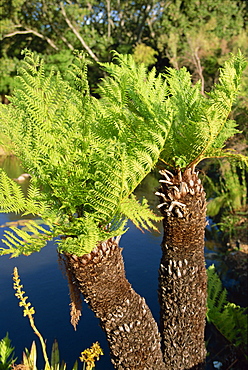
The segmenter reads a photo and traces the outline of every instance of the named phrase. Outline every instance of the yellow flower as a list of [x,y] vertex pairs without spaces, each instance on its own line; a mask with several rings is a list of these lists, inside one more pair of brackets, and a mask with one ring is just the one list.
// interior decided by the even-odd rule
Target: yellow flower
[[81,356],[80,359],[81,361],[86,363],[87,367],[86,366],[86,370],[92,370],[95,366],[95,361],[98,361],[100,357],[100,355],[103,355],[103,351],[100,346],[98,342],[94,343],[93,344],[90,348],[89,348],[81,352]]
[[23,285],[20,284],[20,279],[18,274],[18,270],[15,266],[13,274],[14,275],[13,278],[14,283],[13,286],[16,291],[15,296],[20,300],[19,305],[20,307],[24,307],[23,311],[24,317],[27,316],[32,319],[32,314],[33,316],[35,312],[34,307],[30,307],[31,305],[31,303],[30,302],[26,302],[28,298],[28,297],[23,295],[26,293],[22,290],[23,286]]

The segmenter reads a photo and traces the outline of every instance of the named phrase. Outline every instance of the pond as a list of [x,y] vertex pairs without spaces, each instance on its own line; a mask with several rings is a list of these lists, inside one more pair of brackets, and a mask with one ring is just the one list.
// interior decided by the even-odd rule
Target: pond
[[[27,257],[23,256],[11,259],[7,256],[1,256],[0,261],[0,340],[8,333],[14,347],[15,345],[15,354],[20,362],[24,348],[30,349],[31,344],[34,339],[38,348],[41,348],[37,338],[30,327],[28,319],[23,317],[22,310],[18,305],[18,301],[14,294],[12,279],[13,268],[17,266],[25,292],[36,311],[34,318],[37,327],[47,342],[48,353],[50,353],[54,339],[58,340],[61,358],[67,363],[67,369],[71,369],[75,361],[83,350],[91,346],[92,342],[99,341],[105,355],[97,363],[96,369],[103,370],[112,370],[107,342],[97,320],[85,302],[83,302],[83,309],[81,318],[76,333],[70,323],[69,305],[70,303],[67,282],[60,269],[57,259],[56,245],[50,241],[47,246],[39,252]],[[162,238],[162,224],[157,225],[161,233],[141,232],[129,223],[129,230],[121,238],[120,245],[123,250],[127,278],[138,293],[145,298],[156,320],[159,321],[159,308],[157,296],[158,276],[158,270],[161,254],[160,245]],[[154,209],[158,201],[154,193],[158,182],[155,175],[149,175],[137,189],[137,197],[146,196]],[[4,168],[11,178],[18,177],[23,171],[15,157],[0,157],[0,166]],[[0,240],[8,223],[18,220],[18,216],[11,214],[0,214],[0,224],[6,227],[0,227]],[[208,266],[214,262],[221,263],[217,253],[206,249],[206,262]],[[41,370],[43,364],[41,352],[39,349],[39,357],[38,366]],[[26,188],[24,183],[23,188],[25,193]],[[209,365],[209,369],[214,368]]]

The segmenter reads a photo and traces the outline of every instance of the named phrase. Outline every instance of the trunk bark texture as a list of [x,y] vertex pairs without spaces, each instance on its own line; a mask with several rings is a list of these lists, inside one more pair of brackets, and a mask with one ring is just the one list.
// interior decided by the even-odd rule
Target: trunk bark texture
[[168,370],[193,369],[204,369],[205,358],[206,354],[204,338],[205,321],[206,313],[207,281],[204,254],[204,233],[206,222],[206,205],[205,194],[198,175],[193,168],[185,169],[183,175],[179,171],[175,176],[168,171],[159,171],[164,177],[161,181],[161,191],[156,193],[161,199],[160,209],[163,216],[164,235],[162,243],[162,257],[159,272],[159,299],[161,310],[160,316],[161,320],[162,350],[164,354],[164,361]]
[[73,275],[76,283],[82,294],[100,322],[101,327],[105,331],[110,348],[112,362],[116,369],[143,370],[147,369],[161,370],[165,369],[160,343],[160,337],[157,325],[144,299],[135,292],[126,278],[125,273],[121,249],[118,245],[117,241],[110,239],[100,244],[89,254],[79,257],[74,255],[64,254],[62,257],[65,263],[66,269],[70,271]]

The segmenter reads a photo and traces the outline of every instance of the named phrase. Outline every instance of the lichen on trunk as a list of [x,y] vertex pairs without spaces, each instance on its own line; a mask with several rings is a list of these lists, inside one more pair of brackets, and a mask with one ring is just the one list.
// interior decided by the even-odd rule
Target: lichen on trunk
[[179,171],[174,175],[168,171],[164,170],[160,171],[164,178],[160,180],[161,187],[157,194],[161,201],[159,207],[163,216],[164,235],[162,243],[162,256],[159,271],[159,295],[161,324],[162,348],[167,369],[203,369],[206,355],[204,336],[206,309],[207,281],[204,254],[204,233],[206,222],[206,205],[205,194],[198,175],[193,168],[187,168],[183,174]]
[[65,264],[66,269],[70,271],[74,276],[75,282],[83,295],[85,300],[98,318],[100,319],[100,324],[105,333],[109,344],[111,355],[111,359],[116,369],[144,370],[147,369],[161,370],[165,369],[160,343],[160,336],[157,325],[144,299],[135,292],[126,278],[122,253],[117,241],[112,238],[104,242],[98,244],[96,248],[90,253],[81,257],[64,253],[61,257]]

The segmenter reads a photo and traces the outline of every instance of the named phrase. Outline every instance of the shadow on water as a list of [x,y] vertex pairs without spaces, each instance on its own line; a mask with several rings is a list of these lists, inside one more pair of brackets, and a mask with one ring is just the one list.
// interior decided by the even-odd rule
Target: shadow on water
[[[69,306],[70,302],[67,283],[58,265],[57,258],[56,245],[50,241],[40,252],[27,257],[23,256],[11,259],[7,256],[1,256],[0,261],[0,340],[8,332],[13,346],[15,346],[15,353],[20,362],[24,348],[30,348],[32,341],[35,340],[39,349],[39,355],[38,368],[43,368],[42,357],[38,340],[29,325],[28,319],[23,317],[22,310],[19,306],[12,287],[12,278],[13,268],[17,265],[24,289],[36,311],[35,316],[35,321],[38,328],[47,342],[48,353],[50,353],[54,338],[58,340],[61,357],[68,365],[69,370],[84,349],[90,347],[93,342],[99,341],[104,351],[104,355],[97,364],[97,369],[106,370],[112,370],[107,342],[96,318],[84,301],[82,315],[76,333],[70,323]],[[123,249],[127,277],[135,290],[145,298],[156,320],[159,321],[159,307],[157,298],[158,270],[161,254],[160,245],[162,238],[162,224],[158,224],[159,233],[155,232],[140,232],[129,222],[129,230],[121,238],[120,245]],[[158,200],[154,193],[158,184],[158,174],[148,176],[137,189],[136,193],[139,198],[145,196],[153,209],[157,208]],[[228,267],[219,252],[219,247],[210,240],[206,240],[206,262],[207,266],[213,263],[221,274],[228,276]],[[0,158],[0,165],[12,179],[24,172],[16,158],[12,157]],[[207,338],[210,338],[214,355],[226,344],[221,342],[218,332],[208,327],[206,333]],[[11,221],[24,220],[14,214],[0,214],[0,240]],[[214,369],[211,356],[208,361],[207,370]],[[25,194],[27,190],[27,184],[20,184]]]

